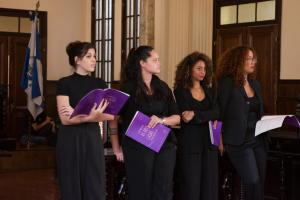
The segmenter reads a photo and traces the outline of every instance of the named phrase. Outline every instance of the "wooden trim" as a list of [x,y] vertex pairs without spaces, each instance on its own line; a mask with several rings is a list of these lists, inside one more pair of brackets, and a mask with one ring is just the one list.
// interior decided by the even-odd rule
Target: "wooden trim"
[[56,105],[56,88],[58,81],[49,80],[48,82],[47,80],[45,87],[46,85],[47,90],[45,91],[48,91],[44,94],[46,105],[46,111],[49,116],[54,117],[54,118],[58,116]]
[[[262,21],[245,23],[240,23],[224,25],[220,25],[220,7],[224,6],[237,5],[237,10],[238,8],[238,5],[250,3],[254,3],[263,2],[267,0],[225,0],[227,1],[214,0],[214,8],[213,12],[215,16],[214,21],[214,27],[219,28],[225,28],[246,26],[257,26],[275,24],[281,26],[282,6],[282,0],[275,0],[275,20]],[[238,17],[238,10],[237,11],[237,19]]]
[[300,79],[290,79],[286,80],[284,79],[280,79],[279,82],[279,84],[299,84],[300,86]]
[[[14,9],[0,8],[0,16],[10,16],[28,18],[29,16],[29,12],[35,10],[26,10]],[[41,37],[47,38],[47,11],[38,11],[39,18],[41,23],[40,24],[40,37],[43,38]],[[14,33],[8,32],[1,32],[1,33],[10,35],[17,34],[29,35],[31,33],[20,33],[12,32]]]
[[112,81],[111,86],[111,87],[116,89],[120,89],[120,81]]

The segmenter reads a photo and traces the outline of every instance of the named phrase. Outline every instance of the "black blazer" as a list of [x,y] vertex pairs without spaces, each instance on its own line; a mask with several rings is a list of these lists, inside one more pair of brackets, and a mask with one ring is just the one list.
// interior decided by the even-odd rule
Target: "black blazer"
[[[223,140],[224,144],[238,145],[243,144],[247,129],[247,120],[249,109],[249,103],[247,100],[247,95],[243,87],[237,87],[234,82],[232,78],[228,77],[223,77],[218,81],[217,95],[220,111],[220,115],[222,123],[223,122],[222,126]],[[257,96],[260,103],[260,110],[258,118],[260,119],[263,114],[263,102],[259,82],[255,80],[249,80],[250,85],[254,91],[256,96]]]
[[[206,144],[210,145],[209,134],[208,121],[218,119],[218,111],[217,104],[211,89],[206,87],[207,86],[202,85],[205,93],[205,97],[209,103],[209,108],[206,110],[199,110],[198,101],[194,99],[189,89],[182,88],[180,87],[175,89],[174,93],[179,109],[181,113],[184,111],[190,110],[194,111],[195,115],[191,121],[187,123],[181,121],[181,128],[180,132],[178,136],[178,143],[180,152],[196,153],[201,152],[202,148],[200,144]],[[208,141],[200,141],[206,137]],[[207,136],[203,136],[204,133]]]

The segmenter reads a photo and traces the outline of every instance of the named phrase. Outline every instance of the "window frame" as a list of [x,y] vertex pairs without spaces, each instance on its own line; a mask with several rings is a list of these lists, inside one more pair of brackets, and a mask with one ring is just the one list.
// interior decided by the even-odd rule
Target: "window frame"
[[[115,11],[115,0],[92,0],[91,3],[91,40],[94,45],[95,45],[96,49],[96,55],[100,55],[98,50],[101,49],[101,57],[96,56],[97,67],[95,71],[92,75],[101,78],[108,84],[109,88],[114,80],[114,41]],[[101,13],[106,13],[106,11],[107,1],[111,1],[111,12],[109,12],[108,17],[101,16],[101,18],[97,18],[96,14],[97,10],[96,6],[98,5],[101,9]],[[109,38],[107,38],[105,24],[107,20],[111,20],[111,24],[110,31],[111,34]],[[99,32],[97,33],[102,35],[101,38],[96,36],[96,29],[97,21],[102,21],[101,26],[101,33]],[[110,42],[110,50],[107,49],[105,42]],[[107,53],[108,58],[110,52],[110,59],[105,58]],[[96,3],[98,2],[102,2],[102,6]],[[97,27],[100,32],[100,25]],[[101,45],[97,42],[101,41]],[[106,63],[111,63],[109,64]]]
[[[121,66],[124,66],[125,63],[129,52],[131,48],[135,48],[139,46],[140,42],[140,30],[141,10],[141,0],[122,0],[122,29],[121,56]],[[131,27],[131,23],[130,18],[133,18],[133,32],[127,32],[127,24],[130,28]],[[131,42],[130,41],[131,39],[133,45],[128,47],[127,45],[127,41]],[[128,7],[129,6],[129,15],[127,15],[127,11]],[[121,67],[121,71],[122,69],[124,67]],[[127,3],[130,2],[130,5]],[[131,14],[132,12],[133,10],[133,14]],[[137,9],[140,8],[140,10]],[[129,37],[126,36],[129,35]]]
[[[256,3],[255,20],[257,16],[257,3],[262,2],[269,1],[267,0],[214,0],[214,23],[218,29],[221,28],[237,27],[246,26],[266,25],[273,24],[277,24],[281,22],[281,14],[282,4],[282,0],[275,0],[275,19],[273,20],[258,21],[252,22],[246,22],[238,23],[238,6],[242,4],[255,3]],[[230,6],[233,5],[237,5],[237,10],[236,23],[232,24],[227,24],[221,25],[220,22],[220,8],[224,6]]]

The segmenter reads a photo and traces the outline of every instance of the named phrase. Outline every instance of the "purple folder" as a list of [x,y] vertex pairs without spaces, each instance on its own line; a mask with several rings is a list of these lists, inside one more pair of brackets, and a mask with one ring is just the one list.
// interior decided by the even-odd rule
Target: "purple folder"
[[171,130],[167,127],[161,124],[157,124],[154,128],[148,128],[147,126],[151,118],[142,113],[138,111],[137,111],[134,116],[125,134],[126,135],[136,141],[151,149],[156,152],[159,152],[170,131]]
[[85,115],[89,115],[89,114],[95,103],[96,103],[98,107],[102,99],[105,99],[109,101],[109,105],[107,107],[104,112],[109,114],[116,115],[117,115],[129,97],[129,95],[121,91],[115,89],[111,89],[107,88],[108,89],[95,89],[91,91],[81,99],[74,109],[74,110],[70,117],[71,118],[77,115],[81,114]]
[[214,145],[219,146],[220,144],[220,138],[221,134],[222,122],[218,121],[217,124],[216,128],[213,127],[213,121],[209,121],[209,127],[210,135],[211,143]]
[[285,124],[298,128],[300,128],[300,124],[296,116],[286,116],[283,122]]

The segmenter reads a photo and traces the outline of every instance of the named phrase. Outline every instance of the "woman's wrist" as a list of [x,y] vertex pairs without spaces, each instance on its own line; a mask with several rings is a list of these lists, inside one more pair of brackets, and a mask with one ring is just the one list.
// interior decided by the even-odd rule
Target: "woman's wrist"
[[160,124],[165,125],[166,121],[166,119],[165,118],[161,118],[160,120]]
[[117,135],[118,133],[118,128],[110,128],[110,135]]

